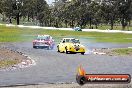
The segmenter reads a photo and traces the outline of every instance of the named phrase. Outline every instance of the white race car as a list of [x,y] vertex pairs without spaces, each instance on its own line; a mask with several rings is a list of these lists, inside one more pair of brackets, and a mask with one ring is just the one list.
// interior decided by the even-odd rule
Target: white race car
[[33,48],[42,48],[53,49],[55,44],[53,38],[49,35],[38,35],[36,39],[34,40],[33,41]]

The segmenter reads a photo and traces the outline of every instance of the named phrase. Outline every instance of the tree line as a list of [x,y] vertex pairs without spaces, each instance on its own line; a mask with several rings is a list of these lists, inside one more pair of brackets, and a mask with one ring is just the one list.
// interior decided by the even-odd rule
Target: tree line
[[64,0],[60,0],[54,3],[54,5],[48,5],[46,1],[44,0],[1,0],[0,3],[0,13],[4,16],[8,18],[11,18],[10,21],[11,24],[11,19],[16,19],[18,25],[19,23],[19,18],[28,18],[28,22],[31,18],[33,22],[35,20],[37,20],[39,22],[40,26],[45,26],[64,27],[75,27],[77,26],[83,28],[87,27],[88,24],[89,26],[89,28],[93,28],[93,24],[97,29],[99,25],[102,24],[110,25],[111,27],[110,29],[112,30],[115,23],[117,23],[121,25],[123,30],[124,30],[126,26],[131,26],[132,14],[132,0],[100,0],[102,1],[96,0],[70,0],[72,1]]

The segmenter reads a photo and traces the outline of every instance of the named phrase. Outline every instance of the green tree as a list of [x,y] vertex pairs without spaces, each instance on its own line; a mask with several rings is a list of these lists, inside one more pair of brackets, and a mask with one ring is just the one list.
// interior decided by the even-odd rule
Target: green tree
[[100,7],[101,12],[100,15],[101,13],[100,17],[101,16],[105,23],[107,23],[107,25],[110,24],[111,26],[110,30],[111,29],[112,30],[115,22],[117,19],[118,12],[118,8],[117,5],[118,7],[118,2],[115,0],[110,0],[101,4],[101,9]]
[[130,22],[132,15],[132,10],[131,12],[132,8],[132,1],[130,0],[118,0],[118,5],[119,17],[121,21],[122,26],[122,30],[125,30],[125,28],[128,24],[128,22]]

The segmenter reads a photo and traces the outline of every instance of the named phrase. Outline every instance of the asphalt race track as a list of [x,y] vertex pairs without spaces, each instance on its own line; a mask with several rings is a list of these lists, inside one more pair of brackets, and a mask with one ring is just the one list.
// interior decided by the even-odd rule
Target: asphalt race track
[[[130,56],[116,56],[100,55],[88,54],[86,53],[85,55],[77,54],[70,54],[60,53],[56,52],[56,48],[52,50],[40,49],[33,49],[32,47],[32,43],[30,42],[24,42],[20,43],[10,43],[3,45],[9,48],[14,50],[23,52],[34,60],[35,60],[36,64],[36,65],[21,69],[12,70],[4,71],[0,71],[0,86],[18,85],[25,84],[23,85],[33,84],[37,84],[63,83],[72,83],[76,82],[75,77],[77,71],[77,67],[80,65],[82,65],[88,74],[94,73],[96,74],[98,73],[103,74],[107,73],[118,74],[118,73],[131,74],[132,76],[132,57]],[[107,44],[109,48],[110,47],[130,47],[131,44],[121,45],[115,45]],[[101,44],[96,44],[96,46],[92,46],[92,45],[87,47],[87,44],[85,44],[87,48],[90,47],[90,49],[93,48],[103,48],[103,45]],[[106,45],[105,48],[107,47]]]

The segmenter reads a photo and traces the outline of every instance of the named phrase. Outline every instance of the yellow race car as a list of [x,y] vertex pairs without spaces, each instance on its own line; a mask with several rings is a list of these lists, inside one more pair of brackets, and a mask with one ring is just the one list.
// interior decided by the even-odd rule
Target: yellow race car
[[80,44],[79,40],[74,38],[63,38],[59,44],[58,43],[57,48],[58,52],[63,52],[67,54],[70,53],[81,53],[83,56],[85,52],[85,47],[84,46]]

